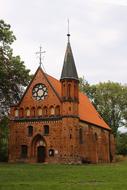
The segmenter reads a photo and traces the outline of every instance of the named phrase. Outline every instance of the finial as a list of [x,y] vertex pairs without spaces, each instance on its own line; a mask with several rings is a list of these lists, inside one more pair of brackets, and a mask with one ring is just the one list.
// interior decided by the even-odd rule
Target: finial
[[68,43],[70,41],[70,37],[69,26],[69,18],[68,21],[68,31],[67,35],[68,39]]
[[39,64],[41,68],[42,62],[42,54],[46,52],[44,51],[42,51],[42,47],[40,45],[40,51],[35,53],[38,54],[39,54],[39,59],[40,61]]

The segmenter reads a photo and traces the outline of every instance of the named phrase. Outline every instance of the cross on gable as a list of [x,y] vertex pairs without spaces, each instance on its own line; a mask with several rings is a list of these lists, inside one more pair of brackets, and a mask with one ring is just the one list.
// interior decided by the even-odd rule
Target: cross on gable
[[40,63],[39,63],[41,67],[42,63],[42,54],[43,54],[47,51],[42,51],[42,47],[40,45],[40,51],[35,53],[38,54],[39,54],[39,57]]

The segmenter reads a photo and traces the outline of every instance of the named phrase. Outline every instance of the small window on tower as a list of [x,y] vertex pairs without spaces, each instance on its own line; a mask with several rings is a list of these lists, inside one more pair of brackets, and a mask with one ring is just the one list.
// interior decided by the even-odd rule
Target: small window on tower
[[44,125],[44,135],[48,135],[49,133],[49,126],[48,125]]
[[21,145],[21,158],[27,158],[27,153],[28,149],[27,145]]
[[68,91],[68,98],[71,98],[71,84],[68,84],[67,93]]

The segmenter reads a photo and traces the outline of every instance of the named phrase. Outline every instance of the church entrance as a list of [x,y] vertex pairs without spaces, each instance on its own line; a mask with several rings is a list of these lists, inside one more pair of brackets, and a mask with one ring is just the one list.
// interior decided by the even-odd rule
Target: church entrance
[[33,139],[31,143],[31,158],[34,162],[38,162],[41,163],[45,162],[46,158],[46,143],[44,137],[39,134],[37,135],[36,135]]
[[37,149],[37,162],[39,162],[40,163],[45,161],[45,155],[46,151],[45,153],[45,147],[43,146],[38,146]]

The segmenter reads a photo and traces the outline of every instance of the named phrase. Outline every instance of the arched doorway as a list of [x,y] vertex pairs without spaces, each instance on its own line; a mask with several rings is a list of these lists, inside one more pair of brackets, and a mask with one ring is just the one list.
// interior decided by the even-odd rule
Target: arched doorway
[[39,162],[45,162],[45,160],[46,150],[44,146],[38,146],[37,149],[37,162],[41,163]]
[[40,163],[45,162],[46,156],[46,143],[43,137],[39,134],[35,136],[32,141],[31,146],[31,157],[35,162],[39,162]]

